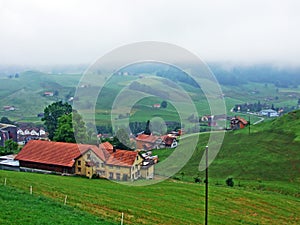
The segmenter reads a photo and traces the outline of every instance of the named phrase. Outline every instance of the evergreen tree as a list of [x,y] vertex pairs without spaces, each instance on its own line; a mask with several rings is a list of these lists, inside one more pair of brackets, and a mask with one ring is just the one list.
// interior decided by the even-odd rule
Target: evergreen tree
[[144,134],[149,135],[151,135],[150,124],[150,120],[148,120],[146,126],[144,133]]
[[167,106],[167,102],[166,101],[162,101],[161,106],[161,108],[166,108]]

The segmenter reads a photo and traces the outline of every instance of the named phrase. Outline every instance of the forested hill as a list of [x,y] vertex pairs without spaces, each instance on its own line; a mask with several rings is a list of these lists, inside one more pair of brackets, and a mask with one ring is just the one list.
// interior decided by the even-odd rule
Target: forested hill
[[224,85],[237,85],[244,84],[248,82],[269,83],[273,83],[277,87],[281,88],[294,87],[300,84],[300,68],[278,68],[271,65],[266,65],[244,66],[235,66],[228,68],[221,64],[210,64],[209,66],[220,83]]

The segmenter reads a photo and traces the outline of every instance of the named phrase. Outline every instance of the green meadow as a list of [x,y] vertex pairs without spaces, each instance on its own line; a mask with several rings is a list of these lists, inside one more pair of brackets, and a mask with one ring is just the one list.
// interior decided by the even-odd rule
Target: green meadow
[[[80,220],[84,224],[100,222],[100,224],[120,223],[122,211],[124,215],[124,224],[204,224],[204,185],[173,180],[168,180],[154,185],[137,187],[124,185],[104,180],[93,180],[77,177],[65,177],[49,175],[17,172],[0,171],[0,182],[7,178],[7,186],[1,188],[1,203],[1,212],[0,221],[5,221],[5,224],[56,224],[61,218],[63,222],[57,224],[79,224]],[[300,204],[299,197],[284,193],[245,187],[228,187],[211,183],[209,187],[209,224],[298,224],[300,220]],[[33,186],[33,196],[29,195],[29,186]],[[67,196],[67,206],[62,205],[66,194]],[[78,215],[81,219],[76,219]],[[43,211],[49,214],[42,213]]]
[[[204,224],[204,171],[199,171],[199,164],[209,137],[209,133],[200,133],[197,147],[184,167],[170,178],[152,185],[138,186],[146,183],[142,180],[134,182],[133,185],[100,179],[93,179],[7,171],[0,171],[0,212],[0,221],[6,224],[59,224],[61,217],[61,224],[83,224],[120,224],[121,214],[124,213],[124,224]],[[251,133],[247,129],[226,133],[219,153],[209,167],[209,224],[300,224],[300,158],[299,149],[300,111],[295,111],[277,119],[263,122],[251,127]],[[176,156],[183,156],[174,158],[174,163],[179,163],[185,156],[185,152],[190,145],[193,135],[181,137],[180,145],[185,146],[178,151]],[[172,153],[178,150],[168,149],[152,151],[160,157],[159,165],[169,158]],[[233,178],[234,187],[227,186],[225,181],[229,177]],[[196,177],[200,177],[201,183],[193,182]],[[29,194],[30,186],[33,186],[33,195]],[[67,194],[67,205],[65,207],[64,200]],[[212,142],[209,149],[216,143]],[[6,186],[3,185],[6,177]],[[163,174],[158,174],[158,178]]]

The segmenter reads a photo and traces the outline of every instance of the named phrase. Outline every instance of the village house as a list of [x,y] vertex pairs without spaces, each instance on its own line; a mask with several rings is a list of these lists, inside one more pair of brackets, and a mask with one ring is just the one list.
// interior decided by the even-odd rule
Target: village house
[[163,136],[162,137],[162,141],[165,146],[165,147],[170,148],[176,148],[178,145],[178,143],[175,136],[169,135],[165,135]]
[[200,120],[202,121],[200,122],[206,122],[207,124],[207,126],[212,127],[217,127],[218,125],[218,123],[223,124],[227,119],[227,115],[223,114],[219,115],[206,115],[202,116]]
[[157,109],[161,108],[161,104],[153,104],[153,108],[157,108]]
[[115,149],[111,144],[107,142],[103,143],[98,146],[93,145],[69,143],[55,142],[36,140],[30,140],[24,147],[16,157],[15,159],[19,161],[20,166],[20,170],[27,170],[42,171],[51,173],[79,175],[89,177],[97,176],[109,179],[127,181],[142,178],[149,179],[154,177],[154,169],[153,164],[143,164],[144,158],[136,151],[131,151]]
[[139,134],[136,138],[136,148],[139,149],[147,150],[158,149],[162,147],[162,138],[160,136],[150,135],[143,134]]
[[11,139],[16,142],[17,142],[17,127],[15,125],[7,124],[0,123],[0,146],[4,146],[5,145],[5,141]]
[[230,128],[234,130],[241,129],[245,128],[248,124],[248,121],[243,118],[237,116],[232,118],[231,117],[230,124]]
[[141,178],[141,168],[143,160],[143,159],[139,154],[137,151],[130,151],[113,149],[113,153],[110,156],[106,162],[106,176],[110,179],[127,181],[128,180],[135,180],[139,178]]
[[46,96],[50,97],[54,96],[54,93],[52,92],[44,92],[44,96]]
[[274,110],[270,109],[264,109],[266,110],[261,110],[259,113],[260,116],[274,117],[278,117],[279,115],[279,113]]
[[5,106],[2,108],[6,111],[14,111],[17,109],[13,106]]

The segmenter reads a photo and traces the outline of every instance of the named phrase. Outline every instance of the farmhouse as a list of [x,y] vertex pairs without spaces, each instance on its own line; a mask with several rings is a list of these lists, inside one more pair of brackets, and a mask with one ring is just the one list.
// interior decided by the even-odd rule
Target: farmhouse
[[158,149],[162,143],[162,138],[160,136],[150,135],[143,134],[139,134],[136,138],[136,148],[139,149],[149,150],[154,149]]
[[244,118],[238,117],[235,117],[231,118],[230,124],[230,128],[234,130],[241,129],[245,128],[248,124],[248,120],[247,122]]
[[164,145],[166,146],[164,147],[171,148],[176,148],[178,144],[178,143],[175,136],[169,135],[164,135],[163,137],[162,135],[162,140]]
[[13,141],[17,142],[17,127],[13,125],[9,124],[6,124],[0,123],[0,146],[4,146],[6,140],[12,139]]
[[46,96],[50,97],[54,96],[54,93],[52,92],[44,92],[44,96]]
[[2,108],[6,111],[14,111],[17,109],[13,106],[5,106]]
[[278,117],[279,116],[278,112],[274,111],[276,110],[269,109],[265,109],[267,110],[261,110],[259,113],[259,115],[263,116],[272,117]]
[[153,177],[154,170],[153,166],[144,167],[143,164],[144,159],[136,152],[116,149],[108,142],[103,143],[98,146],[93,145],[55,142],[36,140],[30,140],[20,152],[15,159],[19,161],[21,171],[22,170],[32,169],[64,174],[72,174],[90,177],[97,175],[104,178],[118,180],[135,180],[139,178],[144,178],[148,179]]

